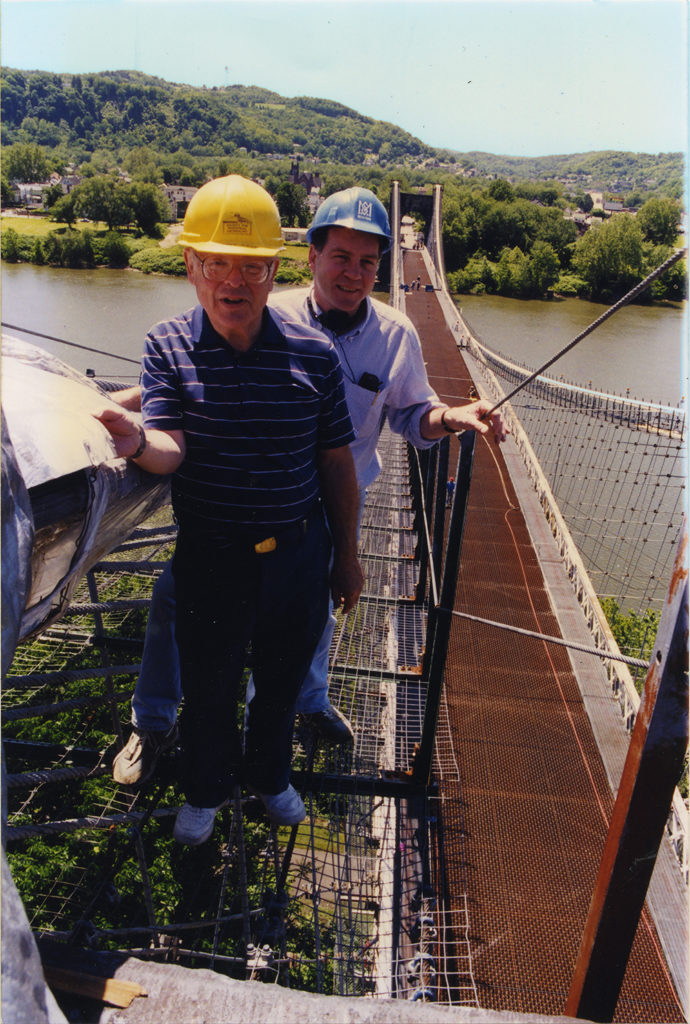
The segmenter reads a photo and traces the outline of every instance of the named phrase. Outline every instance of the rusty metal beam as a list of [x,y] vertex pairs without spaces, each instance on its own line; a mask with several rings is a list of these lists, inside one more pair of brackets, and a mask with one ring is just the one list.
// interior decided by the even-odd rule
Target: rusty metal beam
[[682,772],[688,739],[688,603],[687,530],[685,526],[657,636],[655,653],[649,669],[607,837],[565,1011],[566,1015],[602,1022],[612,1020],[643,905],[665,827],[675,787]]

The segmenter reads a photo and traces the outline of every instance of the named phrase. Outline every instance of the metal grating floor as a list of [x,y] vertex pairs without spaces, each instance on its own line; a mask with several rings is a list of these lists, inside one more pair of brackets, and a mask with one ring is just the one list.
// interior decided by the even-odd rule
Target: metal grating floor
[[[440,729],[436,747],[456,760],[460,780],[442,780],[442,816],[450,906],[467,908],[475,980],[481,1006],[503,1011],[562,1014],[598,868],[613,801],[600,757],[566,651],[455,618],[444,676],[451,735]],[[455,609],[549,634],[559,633],[536,557],[500,451],[483,439],[477,444]],[[685,1019],[667,970],[653,923],[646,912],[636,937],[615,1019],[621,1021],[676,1021]],[[441,398],[451,403],[469,397],[471,378],[434,295],[419,291],[406,307],[421,335],[430,378]],[[422,257],[406,252],[406,275],[426,277]]]

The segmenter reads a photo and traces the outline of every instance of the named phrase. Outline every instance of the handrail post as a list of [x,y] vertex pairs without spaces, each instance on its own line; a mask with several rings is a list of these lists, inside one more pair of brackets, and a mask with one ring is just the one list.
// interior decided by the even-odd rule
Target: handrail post
[[430,778],[436,730],[441,698],[446,657],[451,626],[466,513],[470,487],[476,435],[474,431],[467,431],[461,437],[456,483],[456,488],[450,521],[444,569],[440,588],[439,607],[434,610],[435,626],[428,637],[431,648],[428,686],[421,740],[413,768],[413,779],[428,785]]
[[446,515],[447,487],[449,459],[450,438],[446,437],[441,440],[438,446],[438,461],[436,473],[436,488],[432,535],[432,562],[437,581],[441,579],[443,560],[444,538]]
[[[410,483],[412,494],[413,525],[419,538],[420,532],[420,525],[423,525],[423,508],[425,497],[425,452],[417,452],[408,441],[408,461],[411,468],[410,477]],[[425,601],[429,562],[429,555],[426,544],[420,544],[418,540],[416,553],[418,564],[418,580],[415,597],[415,603],[421,606]]]

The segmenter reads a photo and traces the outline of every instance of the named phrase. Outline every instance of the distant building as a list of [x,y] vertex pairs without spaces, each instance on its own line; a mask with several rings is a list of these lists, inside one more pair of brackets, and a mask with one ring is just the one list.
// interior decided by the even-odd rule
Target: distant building
[[292,184],[302,185],[309,196],[313,191],[320,193],[322,182],[319,172],[313,173],[300,172],[299,165],[299,158],[293,159],[289,177]]
[[584,234],[591,225],[593,219],[586,213],[579,210],[566,210],[564,213],[564,217],[572,221],[575,225],[580,235]]
[[63,191],[66,194],[72,191],[72,189],[78,185],[83,181],[83,177],[73,174],[68,174],[61,177],[59,181]]
[[162,185],[161,187],[170,206],[172,220],[174,221],[183,219],[190,201],[193,196],[198,190],[196,187],[175,185]]
[[12,186],[16,204],[30,209],[43,209],[45,194],[48,189],[52,187],[52,182],[43,182],[39,183],[14,183]]

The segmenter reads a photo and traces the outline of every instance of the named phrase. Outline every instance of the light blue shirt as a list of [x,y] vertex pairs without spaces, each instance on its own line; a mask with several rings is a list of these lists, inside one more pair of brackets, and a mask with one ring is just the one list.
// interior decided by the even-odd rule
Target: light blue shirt
[[[313,317],[307,300],[310,296],[314,312],[320,312],[311,287],[296,289],[287,289],[273,294],[269,301],[270,308],[286,323],[293,322],[321,330],[333,343],[340,359],[347,404],[356,436],[351,446],[360,491],[366,489],[377,477],[381,468],[381,460],[377,450],[378,439],[385,417],[393,431],[401,435],[417,448],[429,448],[438,441],[424,439],[420,432],[420,420],[428,410],[443,404],[429,384],[418,335],[409,318],[379,300],[367,299],[367,313],[365,319],[348,333],[336,336]],[[375,393],[357,384],[364,373],[372,374],[380,383],[379,391]]]

